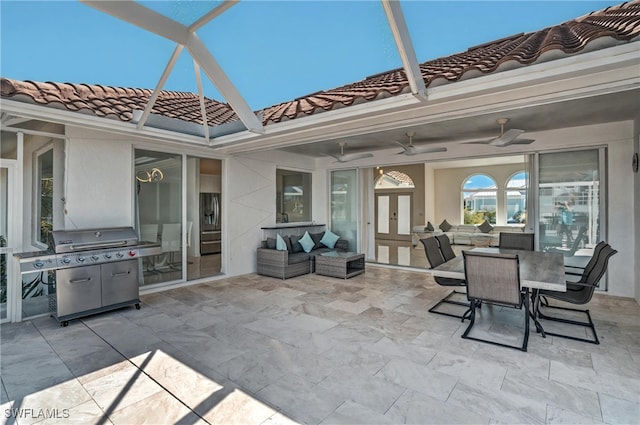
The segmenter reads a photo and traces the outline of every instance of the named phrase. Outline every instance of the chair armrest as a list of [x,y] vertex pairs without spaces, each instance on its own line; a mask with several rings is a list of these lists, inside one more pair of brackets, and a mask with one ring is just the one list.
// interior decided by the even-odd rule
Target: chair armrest
[[288,264],[288,251],[284,250],[277,250],[265,248],[257,248],[257,258],[259,263],[270,264],[274,265],[277,264],[285,265]]

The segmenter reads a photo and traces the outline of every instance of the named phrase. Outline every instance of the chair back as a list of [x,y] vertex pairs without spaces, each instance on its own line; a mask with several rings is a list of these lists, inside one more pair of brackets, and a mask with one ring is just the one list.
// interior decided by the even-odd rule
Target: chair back
[[150,242],[155,243],[158,239],[158,235],[159,225],[157,224],[141,224],[140,227],[140,242]]
[[445,234],[435,236],[438,242],[440,250],[445,261],[448,261],[456,257],[456,255],[453,250],[450,243],[449,237]]
[[427,238],[421,239],[420,240],[424,247],[427,259],[430,264],[430,268],[434,268],[444,263],[445,260],[440,250],[439,245],[435,237],[431,237]]
[[477,300],[513,307],[522,307],[522,300],[519,267],[519,259],[517,255],[484,253],[468,251],[463,251],[465,275],[467,286],[467,296],[470,301]]
[[585,267],[583,273],[583,275],[591,273],[592,269],[594,268],[597,263],[599,256],[604,248],[610,245],[604,241],[600,241],[594,248],[593,253],[591,258]]
[[181,240],[181,223],[166,223],[162,225],[161,248],[162,252],[172,252],[180,250]]
[[501,232],[500,231],[499,238],[499,248],[506,249],[510,249],[530,251],[534,251],[534,234],[532,233]]
[[618,252],[609,245],[606,244],[601,250],[593,266],[588,270],[586,268],[579,282],[594,287],[598,287],[600,281],[607,269],[609,259]]

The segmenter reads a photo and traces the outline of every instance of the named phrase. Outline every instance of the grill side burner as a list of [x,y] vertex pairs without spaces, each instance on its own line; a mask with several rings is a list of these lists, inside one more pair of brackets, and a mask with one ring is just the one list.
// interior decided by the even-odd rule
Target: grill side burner
[[157,243],[139,243],[136,231],[131,227],[120,227],[116,228],[91,229],[64,231],[53,231],[54,252],[16,254],[20,261],[21,274],[47,270],[56,270],[55,293],[50,295],[50,310],[53,317],[67,327],[69,320],[123,307],[133,305],[140,309],[138,277],[139,277],[139,265],[138,258],[161,254],[161,246]]

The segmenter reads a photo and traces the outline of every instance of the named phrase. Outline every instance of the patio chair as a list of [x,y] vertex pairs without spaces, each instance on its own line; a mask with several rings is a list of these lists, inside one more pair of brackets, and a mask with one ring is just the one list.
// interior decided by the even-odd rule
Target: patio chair
[[574,256],[575,252],[580,248],[580,244],[585,240],[585,234],[587,230],[587,226],[584,225],[579,227],[578,233],[573,242],[570,248],[554,247],[549,248],[548,252],[557,252],[561,253],[566,257],[570,257]]
[[438,242],[440,250],[443,256],[445,261],[448,261],[456,257],[456,255],[451,246],[451,244],[448,236],[444,234],[440,235],[435,236]]
[[[607,269],[609,259],[618,252],[606,243],[599,251],[597,257],[594,255],[584,271],[579,281],[575,282],[567,281],[567,292],[560,292],[545,290],[538,290],[535,298],[534,313],[537,318],[590,328],[593,334],[593,339],[583,338],[575,336],[545,331],[545,334],[580,341],[596,344],[600,344],[595,327],[588,309],[584,310],[554,305],[550,305],[548,301],[549,298],[576,305],[586,305],[591,299],[595,290],[598,286]],[[586,314],[587,322],[553,316],[549,316],[542,312],[542,307],[551,309],[555,309]]]
[[[463,251],[465,274],[467,285],[467,297],[472,305],[469,312],[470,318],[470,323],[461,338],[489,343],[495,345],[527,351],[529,332],[529,303],[527,293],[521,289],[519,267],[519,259],[517,255],[507,254],[497,254],[467,251]],[[517,346],[471,336],[469,334],[475,323],[476,309],[482,303],[486,303],[501,306],[522,309],[524,318],[524,334],[522,346]]]
[[567,282],[568,281],[576,282],[575,281],[579,280],[573,276],[581,277],[585,272],[589,273],[595,265],[597,261],[599,255],[602,250],[608,245],[605,241],[600,241],[594,248],[591,256],[586,264],[582,265],[583,264],[578,265],[572,262],[572,258],[574,260],[578,258],[587,258],[585,257],[575,257],[565,258],[565,274],[573,278],[568,278]]
[[[428,237],[420,240],[424,247],[426,256],[431,268],[434,268],[446,262],[436,237]],[[456,314],[445,311],[438,311],[437,309],[443,304],[449,304],[463,306],[467,308],[465,311],[467,311],[469,307],[469,303],[467,302],[451,300],[450,298],[458,294],[464,294],[464,292],[453,290],[427,311],[429,312],[457,318],[464,320],[466,314]],[[448,287],[458,287],[465,286],[465,281],[460,279],[440,277],[434,275],[434,280],[438,285]]]
[[521,233],[501,232],[499,235],[499,248],[506,249],[510,249],[530,251],[534,250],[534,233]]

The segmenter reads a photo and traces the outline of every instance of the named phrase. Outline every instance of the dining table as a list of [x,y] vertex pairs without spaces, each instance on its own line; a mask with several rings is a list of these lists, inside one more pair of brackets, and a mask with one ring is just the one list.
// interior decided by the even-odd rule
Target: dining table
[[[517,254],[519,259],[521,286],[530,289],[541,289],[562,292],[566,292],[566,281],[564,265],[564,256],[560,253],[506,249],[495,247],[476,247],[468,250],[474,252],[479,252],[499,254]],[[462,254],[430,270],[433,276],[445,277],[465,280],[464,260]]]
[[[519,260],[520,282],[528,298],[532,289],[535,298],[536,290],[541,289],[562,292],[567,292],[563,254],[550,252],[517,250],[494,247],[475,247],[468,251],[499,254],[517,254]],[[434,268],[430,269],[431,275],[436,276],[465,280],[464,260],[463,255],[459,255]],[[546,337],[544,330],[537,318],[535,310],[535,302],[532,298],[530,315],[534,322],[537,331]]]

